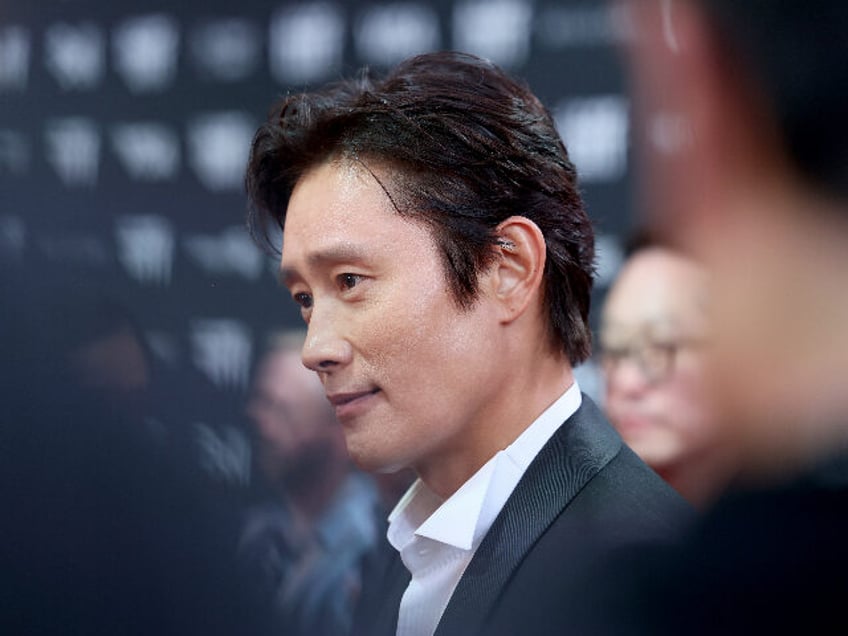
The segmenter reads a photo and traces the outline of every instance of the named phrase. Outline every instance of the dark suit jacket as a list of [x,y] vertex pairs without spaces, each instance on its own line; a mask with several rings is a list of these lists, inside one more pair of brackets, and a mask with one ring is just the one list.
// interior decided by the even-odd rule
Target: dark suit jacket
[[617,555],[617,566],[627,556],[627,577],[621,577],[608,591],[606,622],[592,632],[598,636],[693,636],[769,634],[848,634],[848,619],[845,608],[848,591],[848,452],[837,448],[837,454],[800,472],[754,483],[740,483],[726,493],[695,525],[681,544],[650,555]]
[[[610,552],[640,544],[664,543],[676,537],[693,513],[683,499],[626,447],[589,397],[584,395],[580,409],[562,425],[534,459],[480,545],[455,590],[437,628],[436,636],[569,633],[581,625],[590,625],[596,608],[591,583],[599,580],[598,563],[607,561]],[[386,540],[382,560],[374,564],[362,596],[354,628],[355,636],[395,636],[400,599],[411,577],[397,554]]]

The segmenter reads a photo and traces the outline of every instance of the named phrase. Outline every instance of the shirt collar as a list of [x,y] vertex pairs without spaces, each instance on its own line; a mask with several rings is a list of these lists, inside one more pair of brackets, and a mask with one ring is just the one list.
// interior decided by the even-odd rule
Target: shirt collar
[[579,407],[582,399],[576,380],[571,386],[507,447],[497,453],[485,464],[448,499],[444,501],[434,493],[419,479],[410,488],[389,516],[389,540],[397,550],[415,535],[466,550],[476,549],[532,461],[554,433]]

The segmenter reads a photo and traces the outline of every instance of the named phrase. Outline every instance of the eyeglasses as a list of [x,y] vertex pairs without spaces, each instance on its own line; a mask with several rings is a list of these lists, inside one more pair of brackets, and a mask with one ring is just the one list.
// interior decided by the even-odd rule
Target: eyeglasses
[[617,370],[623,360],[632,360],[649,384],[655,384],[668,379],[674,370],[678,353],[681,349],[701,346],[704,342],[700,339],[691,338],[672,341],[653,341],[649,340],[627,346],[603,346],[601,354],[601,363],[604,374],[608,377]]

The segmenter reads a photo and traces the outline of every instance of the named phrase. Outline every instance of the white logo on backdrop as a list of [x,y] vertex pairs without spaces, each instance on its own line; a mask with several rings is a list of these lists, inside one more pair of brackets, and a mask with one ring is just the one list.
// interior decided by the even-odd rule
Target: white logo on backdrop
[[116,125],[112,130],[111,136],[113,149],[120,162],[130,177],[138,181],[156,181],[171,180],[176,177],[179,169],[180,151],[179,139],[176,133],[164,125],[153,123],[128,123]]
[[130,90],[136,93],[163,90],[173,81],[176,72],[179,38],[178,25],[174,19],[164,14],[156,14],[128,19],[118,26],[113,35],[114,66],[121,75]]
[[192,259],[210,274],[225,274],[232,273],[237,274],[249,280],[256,280],[261,274],[264,268],[264,256],[254,244],[244,227],[236,226],[226,229],[217,236],[203,235],[196,235],[185,239],[186,250]]
[[345,20],[339,8],[332,3],[316,2],[280,10],[271,19],[269,44],[270,70],[275,80],[284,84],[299,84],[317,80],[335,74],[341,66],[345,31]]
[[7,174],[18,176],[24,175],[27,171],[30,159],[30,146],[28,140],[18,131],[0,129],[0,175]]
[[65,118],[47,121],[45,133],[47,159],[63,183],[68,186],[95,186],[98,177],[101,143],[100,134],[92,120],[81,118]]
[[577,98],[566,100],[555,109],[556,123],[567,148],[570,157],[577,169],[579,178],[585,182],[613,181],[621,178],[625,173],[627,161],[627,144],[629,124],[629,102],[624,96],[608,95],[595,97]]
[[192,62],[203,74],[221,81],[236,81],[246,78],[259,66],[261,47],[261,35],[257,26],[247,20],[239,19],[225,19],[203,23],[195,28],[190,37],[190,50]]
[[453,26],[454,48],[476,54],[504,67],[514,67],[524,63],[529,54],[533,9],[527,0],[465,0],[454,5]]
[[213,427],[203,423],[197,422],[193,424],[196,442],[198,446],[200,465],[212,478],[226,483],[245,484],[249,483],[251,462],[251,447],[246,435],[239,430],[231,426]]
[[554,6],[543,9],[537,19],[539,42],[551,48],[602,46],[613,46],[620,38],[620,22],[613,19],[614,15],[605,2],[596,6],[592,5],[578,6]]
[[219,388],[242,389],[247,387],[252,351],[252,339],[250,330],[243,322],[233,319],[197,319],[192,321],[190,337],[192,345],[192,357],[196,366]]
[[390,65],[398,62],[407,57],[440,47],[440,34],[438,18],[433,10],[424,5],[413,3],[397,3],[379,7],[373,7],[365,12],[355,32],[356,47],[360,57],[368,63]]
[[119,217],[116,221],[115,234],[119,260],[125,268],[129,276],[141,283],[164,286],[170,284],[174,260],[175,242],[174,230],[168,219],[157,215],[136,215]]
[[255,131],[255,125],[250,114],[239,112],[223,112],[196,116],[188,125],[188,138],[189,161],[199,180],[211,191],[234,190],[242,188],[244,176],[252,138]]
[[16,216],[6,215],[0,217],[0,261],[7,259],[10,260],[18,260],[22,257],[26,242],[26,229],[22,219]]
[[14,89],[22,91],[26,89],[28,80],[30,56],[30,36],[28,31],[21,27],[15,26],[0,28],[0,90],[9,89]]
[[105,46],[102,31],[93,23],[86,22],[74,25],[59,23],[47,27],[44,38],[44,58],[46,67],[61,88],[68,91],[95,88],[103,76],[105,68]]

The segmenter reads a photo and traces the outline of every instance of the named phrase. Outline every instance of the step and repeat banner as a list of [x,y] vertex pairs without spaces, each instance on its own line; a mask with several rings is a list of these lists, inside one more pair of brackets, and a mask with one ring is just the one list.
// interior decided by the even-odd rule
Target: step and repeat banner
[[[169,370],[171,395],[197,406],[187,417],[207,421],[236,416],[249,384],[251,369],[269,331],[299,325],[300,317],[276,279],[276,261],[253,246],[244,229],[243,173],[251,136],[273,102],[283,94],[351,74],[364,65],[379,71],[410,54],[447,47],[482,54],[525,79],[553,112],[580,175],[587,204],[600,236],[599,295],[620,263],[620,244],[631,223],[629,145],[631,116],[617,45],[628,29],[621,16],[599,1],[463,0],[433,2],[219,1],[142,2],[133,0],[0,0],[0,266],[36,281],[51,279],[59,289],[70,272],[88,284],[67,289],[69,320],[96,320],[98,301],[127,312],[158,368]],[[99,300],[81,310],[87,292]]]

